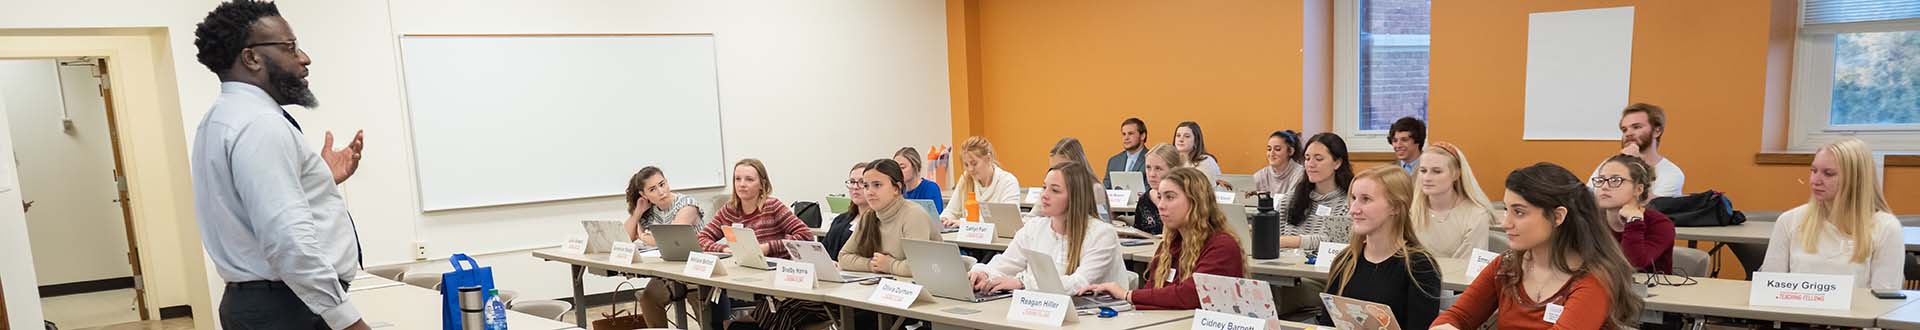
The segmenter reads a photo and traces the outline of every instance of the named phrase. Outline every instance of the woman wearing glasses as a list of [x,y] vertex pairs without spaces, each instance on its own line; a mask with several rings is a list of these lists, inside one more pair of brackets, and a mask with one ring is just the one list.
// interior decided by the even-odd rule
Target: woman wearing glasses
[[1592,178],[1590,184],[1594,189],[1597,203],[1613,235],[1618,241],[1631,267],[1639,272],[1663,274],[1672,274],[1672,254],[1675,237],[1675,227],[1668,217],[1656,210],[1646,207],[1650,200],[1651,184],[1656,178],[1652,167],[1639,157],[1624,155],[1615,155],[1602,164],[1597,175]]
[[828,255],[838,261],[839,253],[851,236],[854,224],[867,204],[864,192],[863,178],[868,166],[864,161],[853,165],[845,183],[850,204],[847,212],[841,213],[831,220],[827,234],[821,240],[822,244],[828,251]]

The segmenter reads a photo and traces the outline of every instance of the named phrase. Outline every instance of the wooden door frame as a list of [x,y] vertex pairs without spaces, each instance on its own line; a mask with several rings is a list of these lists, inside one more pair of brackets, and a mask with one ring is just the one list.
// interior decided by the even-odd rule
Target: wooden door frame
[[98,81],[99,95],[103,100],[106,121],[114,166],[113,173],[116,185],[117,202],[122,211],[123,231],[126,237],[128,252],[126,259],[130,266],[133,280],[140,320],[152,320],[146,297],[146,288],[139,250],[138,238],[134,229],[134,218],[126,183],[127,181],[124,169],[125,163],[122,154],[122,150],[115,106],[112,95],[110,70],[106,58],[96,58],[93,62]]

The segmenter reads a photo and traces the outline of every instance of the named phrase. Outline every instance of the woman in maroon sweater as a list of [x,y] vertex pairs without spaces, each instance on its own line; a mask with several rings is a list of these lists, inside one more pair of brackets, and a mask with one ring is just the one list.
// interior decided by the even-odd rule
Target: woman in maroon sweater
[[1201,273],[1231,277],[1242,277],[1245,272],[1245,259],[1237,239],[1228,229],[1225,215],[1219,210],[1213,194],[1212,184],[1205,173],[1190,167],[1183,167],[1173,170],[1155,186],[1153,197],[1163,222],[1165,239],[1148,265],[1143,287],[1130,291],[1115,283],[1103,283],[1090,286],[1082,292],[1104,293],[1132,302],[1137,309],[1150,310],[1162,309],[1169,310],[1194,309],[1200,305],[1192,274]]
[[735,225],[752,230],[760,244],[756,247],[739,247],[757,249],[767,257],[787,259],[791,258],[784,244],[784,240],[801,240],[812,241],[814,237],[810,228],[779,200],[770,196],[773,186],[763,163],[757,159],[747,158],[736,163],[733,178],[733,193],[714,219],[706,224],[697,234],[697,239],[702,251],[709,252],[738,253],[729,244],[732,240],[726,233]]
[[1671,220],[1659,211],[1645,207],[1650,199],[1648,185],[1656,179],[1652,167],[1640,158],[1626,155],[1615,155],[1603,163],[1598,173],[1589,184],[1595,189],[1596,200],[1615,238],[1619,243],[1630,265],[1638,272],[1663,274],[1672,274],[1672,251],[1674,247],[1675,229]]

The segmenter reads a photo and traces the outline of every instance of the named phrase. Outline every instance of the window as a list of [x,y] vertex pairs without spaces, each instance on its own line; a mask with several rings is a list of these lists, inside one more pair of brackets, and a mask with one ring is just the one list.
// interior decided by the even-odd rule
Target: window
[[1431,0],[1340,0],[1335,4],[1335,131],[1345,137],[1350,148],[1356,151],[1381,151],[1391,149],[1386,142],[1386,132],[1394,121],[1409,116],[1425,120],[1428,101],[1428,86]]
[[1883,1],[1809,0],[1802,3],[1800,26],[1795,52],[1789,149],[1808,152],[1840,138],[1855,137],[1868,141],[1876,151],[1920,151],[1920,0]]

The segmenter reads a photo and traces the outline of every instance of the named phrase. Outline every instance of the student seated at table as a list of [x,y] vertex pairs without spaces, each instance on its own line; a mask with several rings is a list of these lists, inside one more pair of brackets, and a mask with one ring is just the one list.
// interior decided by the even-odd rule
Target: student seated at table
[[1299,145],[1299,134],[1291,130],[1273,132],[1267,139],[1265,151],[1267,165],[1253,174],[1253,186],[1247,193],[1247,197],[1262,194],[1278,197],[1288,196],[1297,185],[1304,175],[1303,167],[1300,163],[1302,155]]
[[977,213],[983,203],[1020,203],[1020,184],[1013,174],[1002,169],[998,166],[992,144],[986,138],[979,136],[972,136],[962,143],[959,148],[965,171],[959,176],[963,182],[956,184],[955,192],[939,216],[945,227],[954,227],[963,221],[979,221]]
[[905,184],[904,194],[905,198],[913,200],[926,200],[934,202],[934,210],[944,209],[946,201],[941,197],[942,189],[937,183],[923,177],[922,172],[924,168],[921,154],[913,147],[902,147],[891,158],[901,165]]
[[1672,263],[1675,234],[1674,224],[1662,213],[1646,206],[1651,199],[1651,183],[1657,180],[1653,167],[1637,156],[1615,155],[1603,163],[1598,174],[1592,178],[1590,182],[1609,229],[1617,240],[1631,267],[1640,272],[1660,274],[1673,274]]
[[[776,198],[771,197],[773,186],[764,164],[757,159],[747,158],[736,163],[732,176],[733,192],[716,217],[699,231],[697,237],[702,250],[708,252],[737,253],[735,248],[756,248],[767,257],[790,259],[790,255],[782,241],[789,240],[813,241],[814,237],[810,228],[795,215],[790,208]],[[753,247],[732,247],[727,244],[725,231],[736,225],[753,230],[761,246]]]
[[1174,169],[1187,167],[1186,158],[1180,156],[1173,146],[1162,143],[1149,149],[1145,157],[1145,178],[1149,184],[1146,191],[1137,196],[1136,200],[1134,221],[1131,226],[1142,231],[1157,235],[1162,234],[1163,224],[1156,205],[1153,191],[1161,180]]
[[[1643,301],[1631,288],[1633,271],[1606,227],[1591,191],[1583,181],[1561,166],[1548,163],[1540,163],[1513,171],[1506,179],[1504,200],[1508,208],[1502,226],[1511,240],[1511,249],[1483,269],[1458,300],[1432,323],[1431,329],[1447,330],[1478,329],[1491,317],[1496,317],[1499,329],[1617,329],[1638,327]],[[1557,319],[1546,320],[1549,308],[1559,312]]]
[[1204,140],[1204,135],[1199,125],[1192,121],[1186,121],[1178,124],[1174,136],[1173,143],[1191,166],[1201,170],[1208,175],[1208,182],[1216,186],[1218,190],[1232,191],[1233,187],[1222,179],[1222,170],[1216,158],[1207,151]]
[[859,217],[866,202],[863,180],[868,164],[863,162],[853,164],[845,184],[850,205],[846,212],[838,214],[830,223],[827,234],[821,240],[822,244],[828,251],[829,256],[837,260],[840,252],[851,236],[854,223]]
[[[1424,248],[1413,230],[1409,210],[1413,193],[1410,176],[1399,166],[1383,165],[1359,173],[1353,183],[1350,194],[1350,213],[1353,218],[1351,246],[1341,251],[1331,263],[1326,293],[1388,305],[1397,323],[1421,325],[1431,324],[1438,312],[1442,281],[1442,276],[1433,256]],[[1331,319],[1322,314],[1319,321],[1323,324],[1333,324]]]
[[[1061,274],[1061,283],[1068,292],[1076,292],[1091,284],[1117,280],[1110,276],[1121,264],[1117,234],[1114,228],[1094,217],[1095,200],[1106,196],[1094,189],[1099,183],[1088,166],[1072,161],[1052,165],[1044,179],[1040,203],[1034,209],[1035,216],[1026,218],[1026,223],[1008,244],[1005,252],[993,257],[988,264],[974,266],[968,276],[976,291],[991,292],[1022,289],[1032,287],[1033,276],[1027,272],[1029,262],[1051,262]],[[1050,260],[1028,260],[1022,249],[1036,251],[1050,256]]]
[[698,226],[704,219],[704,212],[694,197],[672,191],[663,171],[652,165],[643,168],[632,177],[626,190],[626,199],[630,216],[625,222],[625,229],[630,239],[641,242],[647,246],[658,246],[650,230],[651,226],[661,224],[682,224]]
[[1490,202],[1480,187],[1464,154],[1454,144],[1439,142],[1425,148],[1415,166],[1416,181],[1411,211],[1412,226],[1425,247],[1435,255],[1457,259],[1470,258],[1473,249],[1487,249],[1489,242],[1489,226],[1497,220]]
[[1164,178],[1156,183],[1155,197],[1159,212],[1165,224],[1165,238],[1148,265],[1141,289],[1129,290],[1117,283],[1109,282],[1089,286],[1081,293],[1105,293],[1121,299],[1129,300],[1136,308],[1146,310],[1189,310],[1198,308],[1200,304],[1193,274],[1200,273],[1230,277],[1245,277],[1246,255],[1239,247],[1239,240],[1227,226],[1225,216],[1215,199],[1211,183],[1201,170],[1182,167],[1173,170]]
[[863,195],[867,198],[866,209],[853,227],[854,232],[839,254],[838,265],[843,270],[912,276],[901,239],[910,239],[940,241],[941,237],[928,220],[930,216],[918,205],[905,199],[901,192],[904,185],[898,163],[890,159],[880,159],[869,163],[866,172],[862,175]]
[[[1282,218],[1279,244],[1281,248],[1315,249],[1321,241],[1345,243],[1349,237],[1350,221],[1347,217],[1348,209],[1346,193],[1354,176],[1344,140],[1334,133],[1321,133],[1312,137],[1304,149],[1304,169],[1305,179],[1297,184],[1291,195],[1276,198]],[[1229,219],[1243,221],[1247,219]]]
[[1861,140],[1850,138],[1826,145],[1815,153],[1808,179],[1811,195],[1808,202],[1781,214],[1772,232],[1760,271],[1846,275],[1854,276],[1854,286],[1879,290],[1901,289],[1903,280],[1904,242],[1902,225],[1890,212],[1889,204],[1882,193],[1869,146]]
[[[1077,138],[1065,137],[1058,141],[1049,152],[1050,166],[1071,162],[1081,164],[1087,167],[1090,173],[1093,167],[1086,160],[1083,146]],[[1105,194],[1105,186],[1098,182],[1094,182],[1093,190],[1099,194],[1095,201],[1096,211],[1093,215],[1104,223],[1113,219],[1111,211],[1112,207]]]

